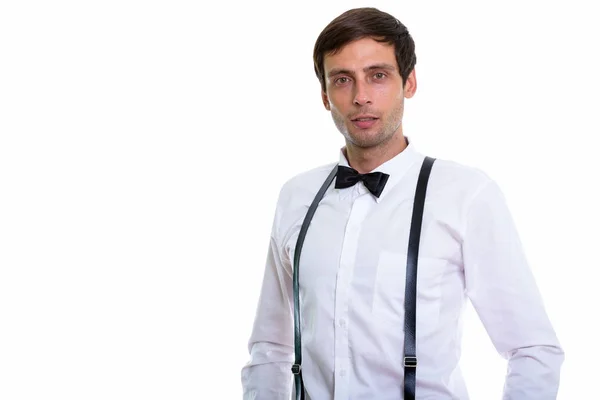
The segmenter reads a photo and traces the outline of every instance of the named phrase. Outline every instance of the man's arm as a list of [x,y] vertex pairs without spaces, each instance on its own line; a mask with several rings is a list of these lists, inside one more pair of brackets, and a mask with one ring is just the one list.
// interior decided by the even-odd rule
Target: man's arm
[[293,338],[293,299],[291,267],[285,267],[277,240],[278,218],[276,213],[272,231],[261,291],[251,336],[248,344],[250,355],[250,360],[242,370],[243,399],[248,400],[289,400],[292,392],[292,378],[291,367],[294,355]]
[[519,236],[503,195],[496,182],[490,180],[477,194],[468,209],[463,252],[467,294],[498,352],[509,361],[504,390],[503,400],[547,400],[556,398],[559,385],[560,369],[565,357],[548,317],[539,291],[525,256]]

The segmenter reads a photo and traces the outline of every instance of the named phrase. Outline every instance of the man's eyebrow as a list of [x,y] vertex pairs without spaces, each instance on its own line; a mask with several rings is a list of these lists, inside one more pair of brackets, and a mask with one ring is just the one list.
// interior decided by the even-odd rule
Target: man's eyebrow
[[[392,71],[396,70],[395,66],[385,63],[375,64],[364,68],[363,71],[368,72],[374,70],[380,69]],[[334,68],[328,71],[327,76],[346,75],[354,75],[354,72],[350,70],[342,68]]]
[[392,65],[385,63],[380,63],[382,64],[378,64],[372,65],[363,69],[364,72],[367,72],[371,70],[380,69],[393,71],[396,70],[396,67]]
[[330,70],[329,70],[327,74],[327,76],[332,76],[344,74],[347,75],[353,75],[353,72],[347,69],[339,68],[334,68]]

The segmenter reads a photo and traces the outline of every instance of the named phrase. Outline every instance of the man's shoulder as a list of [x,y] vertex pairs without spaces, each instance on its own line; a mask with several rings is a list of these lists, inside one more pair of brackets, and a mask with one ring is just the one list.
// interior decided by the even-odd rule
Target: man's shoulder
[[440,189],[447,189],[455,192],[459,192],[467,198],[471,198],[490,183],[495,182],[493,177],[481,167],[450,159],[437,158],[433,168],[431,178]]
[[438,158],[435,163],[438,165],[439,174],[446,179],[460,179],[469,182],[480,183],[484,183],[492,179],[491,177],[482,167],[450,159]]
[[298,173],[288,178],[281,187],[280,192],[280,203],[288,203],[293,199],[301,203],[312,200],[332,170],[337,166],[338,162],[330,162]]
[[337,166],[338,162],[333,162],[321,165],[308,170],[303,171],[292,176],[285,181],[282,187],[288,189],[298,188],[302,188],[307,186],[312,187],[315,182],[323,183],[325,179],[329,174],[333,168]]

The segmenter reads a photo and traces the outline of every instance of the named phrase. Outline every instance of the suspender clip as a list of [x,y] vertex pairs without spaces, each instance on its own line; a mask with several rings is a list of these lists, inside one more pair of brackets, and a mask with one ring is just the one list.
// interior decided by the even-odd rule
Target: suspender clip
[[405,367],[409,367],[416,368],[417,366],[417,357],[413,356],[407,356],[405,357],[404,358],[404,365]]

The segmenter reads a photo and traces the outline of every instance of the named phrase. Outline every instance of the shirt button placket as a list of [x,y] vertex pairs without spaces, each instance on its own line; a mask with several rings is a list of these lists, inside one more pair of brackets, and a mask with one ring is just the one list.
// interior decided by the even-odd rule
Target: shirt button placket
[[338,271],[335,299],[335,318],[338,325],[334,328],[335,352],[335,368],[334,400],[347,400],[349,396],[349,364],[348,321],[349,293],[356,254],[358,237],[360,230],[360,221],[357,220],[361,215],[359,202],[355,202],[352,208],[347,225],[344,238],[340,260],[340,267]]

